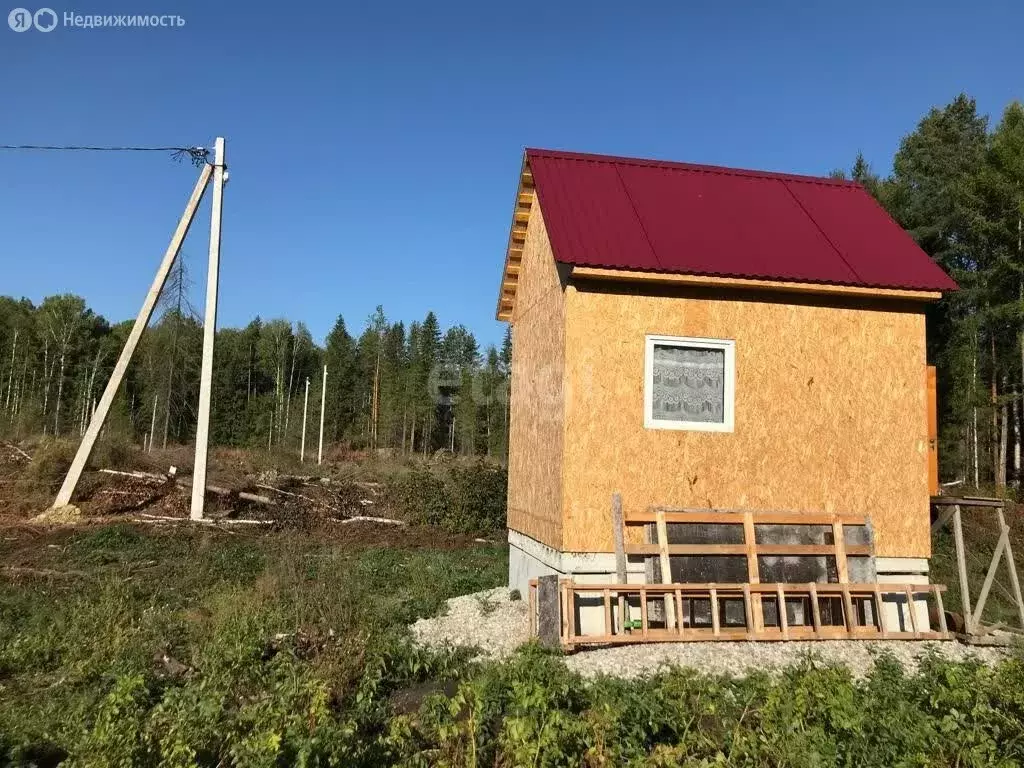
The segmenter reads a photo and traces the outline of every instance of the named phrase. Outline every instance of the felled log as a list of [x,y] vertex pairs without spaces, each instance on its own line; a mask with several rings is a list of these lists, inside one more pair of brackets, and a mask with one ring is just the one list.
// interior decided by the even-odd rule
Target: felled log
[[168,479],[166,475],[139,471],[125,471],[103,468],[97,471],[106,474],[120,476],[130,477],[134,479],[146,479],[164,482]]
[[330,518],[334,521],[344,524],[359,522],[370,522],[382,524],[387,524],[403,526],[407,525],[406,521],[388,518],[357,515],[346,518]]

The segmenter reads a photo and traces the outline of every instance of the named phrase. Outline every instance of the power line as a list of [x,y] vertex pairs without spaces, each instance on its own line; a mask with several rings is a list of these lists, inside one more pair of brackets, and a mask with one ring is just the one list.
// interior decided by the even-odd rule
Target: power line
[[198,167],[208,162],[209,150],[203,147],[175,147],[105,146],[53,145],[0,145],[0,150],[53,151],[81,151],[104,152],[170,152],[173,159],[180,162],[185,156],[189,157],[192,164]]

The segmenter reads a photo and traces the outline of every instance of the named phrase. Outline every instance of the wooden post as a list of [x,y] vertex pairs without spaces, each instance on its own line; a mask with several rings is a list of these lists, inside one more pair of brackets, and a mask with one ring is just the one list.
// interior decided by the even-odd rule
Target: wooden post
[[[659,509],[655,511],[661,575],[661,583],[666,584],[672,583],[670,565],[670,558],[668,552],[668,540],[667,525],[665,519],[665,514],[663,510]],[[667,629],[674,629],[676,625],[676,620],[673,607],[673,597],[667,593],[664,597],[665,625]]]
[[[756,552],[756,532],[752,513],[748,511],[743,513],[744,539],[746,550],[748,577],[748,582],[752,584],[760,584],[758,559]],[[754,632],[763,632],[764,626],[762,597],[759,593],[751,596],[751,606]]]
[[975,627],[980,627],[982,614],[992,585],[1006,546],[1009,544],[1009,528],[1003,526],[999,540],[992,556],[986,576],[974,607],[970,623]]
[[965,627],[967,634],[974,634],[974,629],[972,622],[972,615],[967,572],[965,549],[962,527],[962,520],[960,507],[958,503],[954,506],[953,519],[953,528],[962,606]]
[[917,623],[913,592],[910,586],[906,586],[905,591],[911,628],[915,638],[919,638],[919,632]]
[[711,587],[709,591],[711,610],[711,615],[713,634],[716,637],[720,636],[720,627],[719,604],[717,593],[717,589],[715,587]]
[[537,628],[536,603],[537,597],[536,593],[537,587],[535,580],[531,580],[528,584],[528,594],[529,598],[528,603],[529,631],[530,638],[537,636]]
[[781,583],[776,586],[777,591],[778,611],[779,624],[783,640],[789,640],[788,623],[788,617],[786,611],[786,607],[784,590]]
[[190,516],[194,520],[203,519],[206,483],[215,335],[216,330],[223,196],[225,177],[225,140],[219,136],[215,142],[210,240],[206,299],[197,428]]
[[884,621],[884,614],[883,597],[880,586],[876,581],[874,588],[875,601],[875,605],[877,613],[877,623],[879,632],[885,632]]
[[550,647],[557,647],[564,634],[563,618],[561,612],[560,597],[561,587],[557,574],[548,576],[540,576],[537,580],[537,636],[540,643]]
[[676,629],[678,634],[682,636],[685,622],[683,608],[682,590],[677,588],[675,591],[675,597],[677,621]]
[[848,571],[843,524],[840,520],[834,520],[832,524],[834,543],[836,553],[835,557],[836,561],[838,579],[841,584],[849,583]]
[[847,630],[851,635],[857,627],[857,617],[853,605],[849,589],[844,587],[842,591],[843,606],[843,610],[846,617],[846,624]]
[[309,389],[310,381],[309,377],[306,377],[303,416],[300,453],[300,463],[304,463],[304,456],[306,433]]
[[642,637],[646,640],[648,637],[649,632],[648,611],[648,598],[645,586],[640,586],[640,599],[641,627]]
[[[618,584],[625,584],[627,580],[627,562],[625,553],[624,532],[624,524],[621,495],[615,492],[612,497],[612,519],[616,566],[616,575]],[[618,628],[620,632],[624,631],[628,619],[627,612],[627,601],[621,591],[618,595]]]
[[935,585],[932,590],[936,600],[937,610],[941,633],[945,635],[948,631],[944,608],[944,604],[942,596],[942,590]]
[[608,638],[613,635],[612,612],[611,605],[611,596],[609,588],[608,589],[603,590],[603,602],[604,616],[605,634]]
[[[1012,588],[1018,611],[1018,616],[1021,624],[1021,628],[1024,629],[1024,601],[1016,568],[1008,535],[1004,549],[1004,555],[1009,573]],[[1002,530],[1009,531],[1006,525],[1002,506],[997,509],[998,519]]]
[[323,372],[319,429],[318,465],[322,465],[323,451],[324,420],[326,396],[327,366],[323,365]]
[[748,639],[751,639],[754,632],[754,628],[751,593],[749,584],[743,584],[743,592],[745,616],[746,627],[748,634]]
[[142,334],[148,323],[165,282],[195,215],[211,176],[210,166],[205,164],[188,201],[130,333],[71,465],[53,504],[55,508],[69,504],[78,482],[92,451]]
[[808,584],[811,604],[813,628],[816,635],[820,637],[821,631],[821,621],[819,599],[816,584],[812,582]]

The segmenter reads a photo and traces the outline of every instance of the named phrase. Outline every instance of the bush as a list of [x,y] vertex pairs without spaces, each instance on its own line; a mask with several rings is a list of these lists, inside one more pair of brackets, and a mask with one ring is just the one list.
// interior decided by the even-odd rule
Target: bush
[[1018,659],[1007,660],[994,669],[973,661],[953,662],[930,656],[915,675],[907,675],[894,658],[883,656],[865,680],[855,680],[846,668],[808,660],[773,677],[758,673],[742,679],[707,677],[682,668],[635,681],[600,678],[588,682],[570,671],[556,658],[534,647],[505,664],[494,664],[464,682],[452,698],[433,697],[416,716],[403,724],[408,734],[401,744],[407,764],[467,765],[608,766],[628,765],[697,766],[725,765],[814,767],[823,766],[887,767],[892,766],[1017,766],[1024,760],[1023,663]]
[[468,465],[454,464],[442,471],[419,468],[398,476],[389,486],[389,503],[399,516],[413,523],[435,525],[454,533],[491,533],[505,527],[506,516],[507,471],[503,468],[480,461]]
[[34,452],[32,462],[26,464],[17,481],[18,489],[23,492],[36,491],[55,492],[59,487],[72,463],[77,446],[68,441],[56,439],[50,439],[42,441]]
[[446,521],[446,527],[453,531],[469,533],[496,531],[506,526],[507,480],[507,470],[481,461],[467,466],[454,466],[448,486],[451,497],[451,508],[449,517]]
[[434,473],[426,469],[417,469],[395,478],[388,488],[389,504],[401,518],[417,524],[441,525],[449,517],[451,502],[444,481]]

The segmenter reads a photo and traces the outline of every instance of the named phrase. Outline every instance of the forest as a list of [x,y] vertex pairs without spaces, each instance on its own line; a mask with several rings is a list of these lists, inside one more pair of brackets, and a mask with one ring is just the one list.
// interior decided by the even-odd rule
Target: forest
[[1000,488],[1020,486],[1023,431],[1021,399],[1024,388],[1024,251],[1022,247],[1022,219],[1024,215],[1024,106],[1015,101],[1008,105],[993,128],[971,97],[962,93],[945,106],[931,109],[900,143],[889,176],[877,176],[859,153],[849,173],[838,169],[830,175],[857,180],[959,284],[960,290],[946,295],[928,314],[928,358],[938,369],[940,478],[945,481]]
[[[215,444],[299,453],[307,386],[308,398],[307,456],[316,455],[321,401],[324,405],[324,444],[395,453],[431,453],[440,450],[505,459],[510,342],[481,351],[473,334],[460,324],[442,330],[436,314],[429,312],[421,323],[390,322],[380,306],[354,338],[340,314],[321,347],[302,322],[256,318],[243,328],[221,328],[216,332],[211,438]],[[47,297],[37,306],[28,300],[0,297],[0,342],[4,354],[0,370],[0,433],[19,438],[35,435],[82,435],[134,321],[113,324],[91,310],[81,296],[65,294]],[[178,260],[163,290],[157,310],[120,388],[105,429],[150,449],[194,439],[203,329],[198,311],[189,303],[190,279],[183,259]]]
[[[941,478],[974,486],[1019,487],[1024,449],[1024,267],[1024,105],[1010,102],[993,126],[970,96],[961,94],[945,106],[932,108],[900,143],[886,175],[877,174],[860,152],[849,170],[834,169],[829,175],[857,180],[961,286],[928,310],[928,360],[938,366]],[[469,329],[457,323],[443,330],[433,311],[418,323],[391,322],[380,306],[354,335],[340,315],[321,347],[301,321],[255,319],[243,328],[222,328],[217,332],[212,434],[216,444],[298,452],[307,379],[310,423],[318,426],[324,366],[328,369],[324,396],[325,442],[357,449],[429,454],[439,450],[504,459],[506,453],[511,339],[482,351]],[[38,306],[26,299],[0,298],[0,433],[20,437],[38,434],[81,435],[131,326],[130,321],[113,324],[89,309],[86,300],[72,294],[46,297]],[[118,395],[108,428],[146,446],[188,442],[194,435],[202,325],[189,300],[189,277],[180,259],[161,296],[160,309]],[[307,451],[316,444],[316,426],[307,435]]]

